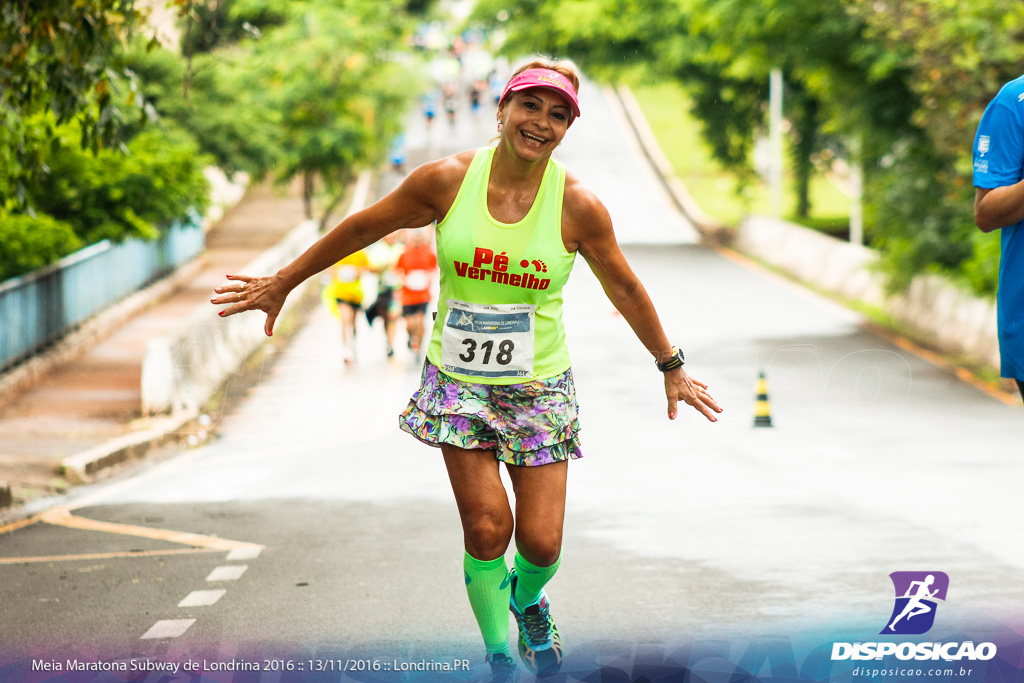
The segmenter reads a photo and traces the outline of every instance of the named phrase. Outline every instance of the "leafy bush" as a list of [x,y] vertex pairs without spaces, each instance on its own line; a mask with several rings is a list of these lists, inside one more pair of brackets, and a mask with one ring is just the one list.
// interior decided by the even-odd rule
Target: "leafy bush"
[[0,281],[12,278],[43,267],[81,248],[82,242],[69,224],[46,214],[38,214],[34,217],[27,214],[0,214]]
[[[49,155],[46,162],[51,170],[29,189],[30,202],[33,207],[71,225],[78,236],[88,245],[107,238],[117,242],[130,237],[156,238],[160,226],[184,215],[190,207],[203,212],[209,203],[209,186],[201,171],[207,162],[190,136],[172,126],[166,126],[164,130],[148,129],[137,135],[127,146],[127,153],[103,149],[97,154],[82,151],[77,145],[66,143]],[[66,126],[62,131],[64,137],[74,136],[74,129]]]
[[987,295],[994,296],[997,290],[1001,253],[1001,242],[999,234],[987,234],[980,231],[974,231],[971,236],[974,246],[972,257],[964,262],[961,267],[961,279],[974,292]]
[[[874,228],[874,244],[882,250],[882,263],[889,278],[889,286],[894,292],[905,288],[915,274],[922,272],[939,272],[958,276],[964,263],[983,254],[975,255],[973,236],[977,231],[973,224],[972,189],[968,186],[959,187],[953,180],[955,174],[954,161],[937,154],[932,146],[923,139],[898,143],[877,169],[873,169],[866,187],[867,211]],[[977,263],[973,286],[983,292],[993,285],[983,283],[982,265]]]

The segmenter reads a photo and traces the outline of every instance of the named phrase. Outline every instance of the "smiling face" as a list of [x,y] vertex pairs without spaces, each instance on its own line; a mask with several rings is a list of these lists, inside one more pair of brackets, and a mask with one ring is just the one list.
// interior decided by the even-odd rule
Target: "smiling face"
[[550,155],[562,140],[569,126],[572,116],[572,109],[565,98],[548,88],[536,87],[514,93],[499,106],[498,118],[502,125],[502,138],[517,154],[525,159],[537,159]]

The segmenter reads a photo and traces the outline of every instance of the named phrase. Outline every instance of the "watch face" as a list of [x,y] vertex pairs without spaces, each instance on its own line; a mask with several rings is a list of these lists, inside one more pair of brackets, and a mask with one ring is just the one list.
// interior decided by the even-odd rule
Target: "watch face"
[[684,364],[684,357],[683,352],[679,349],[674,347],[675,354],[667,360],[663,362],[656,361],[657,366],[662,372],[679,367]]

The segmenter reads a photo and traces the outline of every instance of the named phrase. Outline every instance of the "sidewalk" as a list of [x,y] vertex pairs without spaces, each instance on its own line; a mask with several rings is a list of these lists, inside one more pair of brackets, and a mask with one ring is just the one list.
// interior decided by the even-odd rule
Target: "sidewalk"
[[[195,308],[208,303],[214,287],[222,282],[226,274],[240,269],[265,250],[273,246],[305,217],[299,187],[282,189],[259,186],[254,188],[207,233],[207,250],[200,259],[178,271],[179,286],[166,295],[166,286],[152,286],[143,296],[153,297],[144,309],[82,352],[0,407],[0,491],[9,486],[15,507],[33,499],[63,493],[70,484],[60,474],[61,460],[157,428],[161,420],[141,419],[141,370],[147,342],[181,323]],[[8,510],[0,506],[0,518]]]

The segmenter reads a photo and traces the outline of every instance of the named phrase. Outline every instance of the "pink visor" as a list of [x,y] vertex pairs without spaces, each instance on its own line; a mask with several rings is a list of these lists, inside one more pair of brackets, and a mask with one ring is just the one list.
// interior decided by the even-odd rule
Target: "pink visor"
[[581,115],[576,92],[570,80],[560,73],[550,69],[538,68],[526,70],[510,79],[505,87],[500,101],[504,101],[509,93],[535,87],[549,88],[561,94],[568,102],[575,118]]

